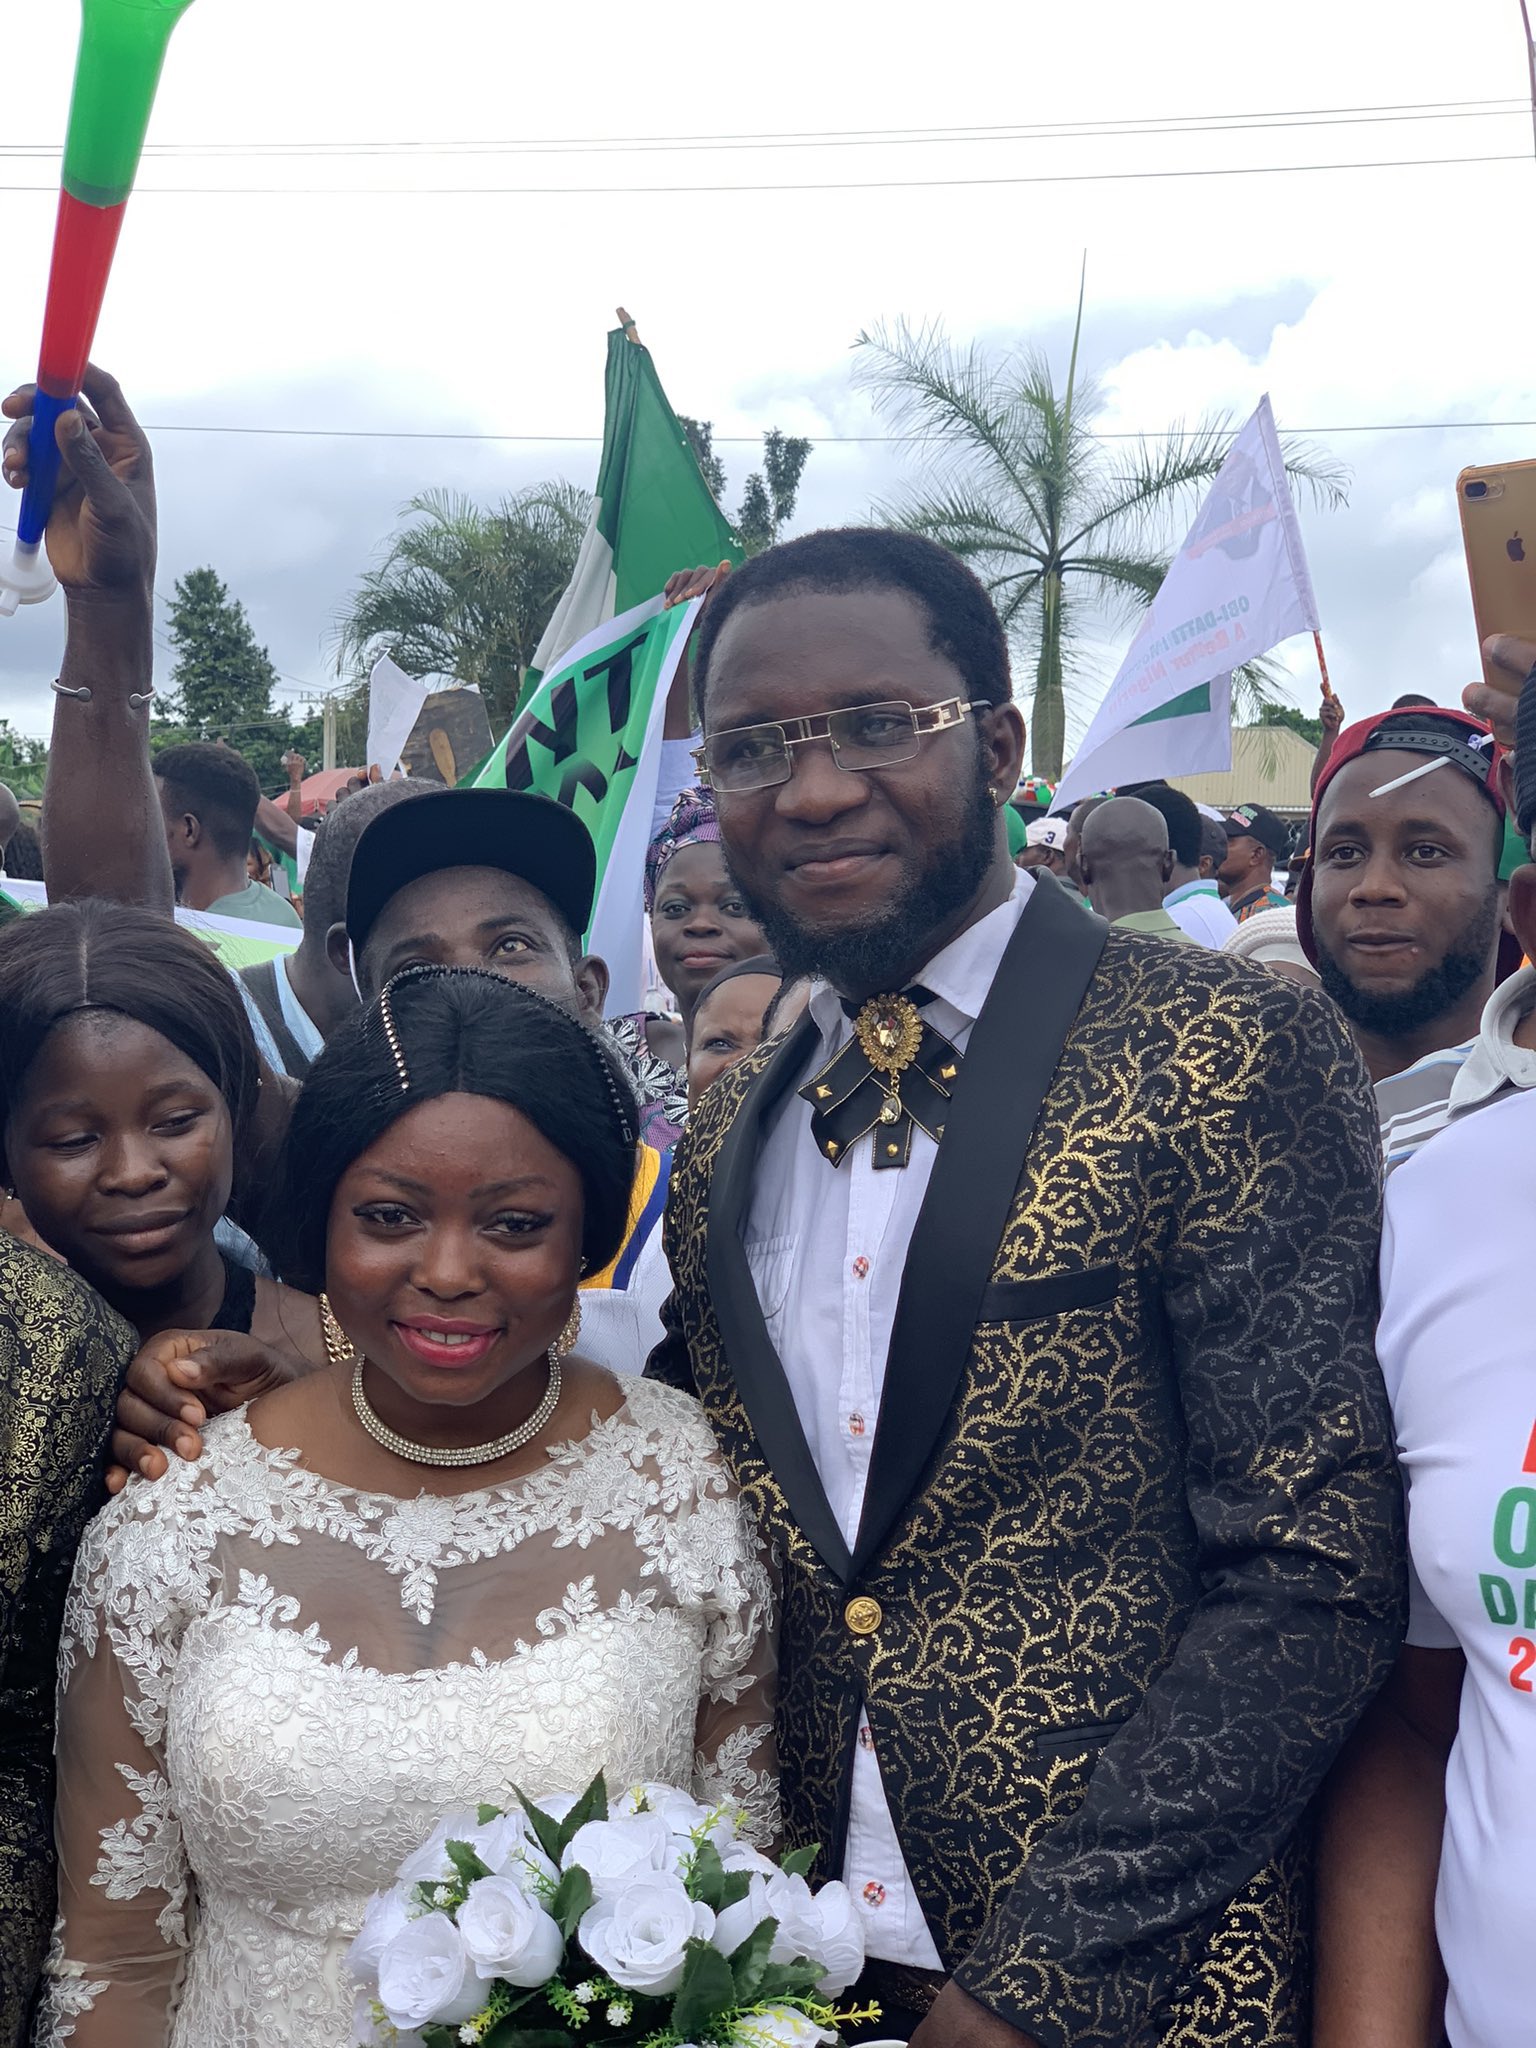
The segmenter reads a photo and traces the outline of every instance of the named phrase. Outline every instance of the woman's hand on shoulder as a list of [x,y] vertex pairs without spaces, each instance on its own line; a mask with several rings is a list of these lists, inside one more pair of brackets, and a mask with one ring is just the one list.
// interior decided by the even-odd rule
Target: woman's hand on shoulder
[[119,1492],[133,1471],[155,1480],[168,1472],[170,1452],[192,1463],[203,1454],[202,1427],[210,1414],[236,1408],[303,1375],[305,1366],[290,1351],[277,1349],[250,1335],[228,1331],[166,1331],[146,1341],[134,1359],[119,1395],[106,1482],[109,1493]]

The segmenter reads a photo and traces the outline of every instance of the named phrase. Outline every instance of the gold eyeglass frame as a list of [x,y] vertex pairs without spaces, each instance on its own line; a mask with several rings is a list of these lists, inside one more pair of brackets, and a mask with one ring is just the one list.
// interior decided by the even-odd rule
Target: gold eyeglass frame
[[[846,773],[870,773],[917,757],[922,739],[963,724],[967,715],[999,708],[986,700],[964,700],[957,696],[932,705],[915,707],[903,700],[880,700],[798,718],[763,722],[739,728],[727,728],[706,738],[691,754],[702,783],[719,794],[750,794],[788,782],[794,773],[794,760],[788,749],[817,740],[829,741],[836,766]],[[842,761],[838,742],[831,729],[831,720],[859,713],[900,709],[907,713],[912,725],[913,744],[911,752],[893,756],[889,762],[851,765]],[[785,750],[785,772],[740,790],[718,790],[710,775],[707,758],[712,746],[720,741],[754,732],[778,733]]]

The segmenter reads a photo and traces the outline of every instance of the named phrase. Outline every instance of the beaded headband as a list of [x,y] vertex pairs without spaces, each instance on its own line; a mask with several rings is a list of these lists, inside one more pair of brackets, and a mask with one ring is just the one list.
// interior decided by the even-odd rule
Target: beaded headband
[[544,1006],[581,1034],[591,1048],[627,1146],[633,1146],[639,1138],[632,1104],[627,1104],[596,1035],[561,1004],[536,989],[485,968],[469,966],[439,966],[424,964],[406,968],[386,982],[377,999],[377,1011],[402,1092],[410,1092],[411,1080],[394,1013],[392,994],[402,984],[458,978],[487,982]]

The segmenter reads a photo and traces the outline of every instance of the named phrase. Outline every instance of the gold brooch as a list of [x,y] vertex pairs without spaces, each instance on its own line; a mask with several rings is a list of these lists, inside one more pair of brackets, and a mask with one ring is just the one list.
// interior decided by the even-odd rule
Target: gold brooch
[[887,1085],[893,1089],[898,1076],[914,1061],[921,1043],[923,1026],[918,1009],[906,996],[895,995],[871,998],[861,1007],[854,1021],[854,1031],[861,1048],[873,1068],[887,1077]]

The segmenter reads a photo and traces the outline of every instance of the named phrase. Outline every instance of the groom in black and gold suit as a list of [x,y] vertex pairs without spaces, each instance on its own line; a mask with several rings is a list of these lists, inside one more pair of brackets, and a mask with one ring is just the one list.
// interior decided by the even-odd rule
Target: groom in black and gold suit
[[1294,2048],[1306,2039],[1307,1818],[1319,1781],[1392,1659],[1401,1626],[1399,1488],[1372,1344],[1379,1146],[1368,1084],[1346,1029],[1321,995],[1217,955],[1105,928],[1052,879],[1012,869],[999,810],[1018,782],[1023,740],[1002,631],[981,585],[947,553],[911,535],[818,533],[758,556],[711,599],[695,658],[705,747],[729,863],[787,972],[818,976],[805,1017],[710,1089],[678,1153],[668,1220],[673,1330],[650,1369],[698,1391],[783,1571],[780,1746],[789,1836],[823,1845],[819,1876],[845,1875],[864,1919],[883,2036],[911,2032],[914,2048]]

